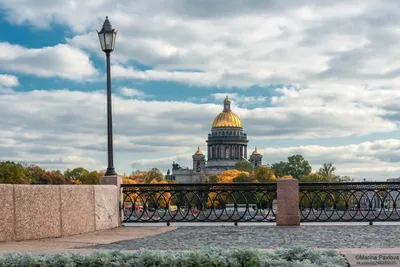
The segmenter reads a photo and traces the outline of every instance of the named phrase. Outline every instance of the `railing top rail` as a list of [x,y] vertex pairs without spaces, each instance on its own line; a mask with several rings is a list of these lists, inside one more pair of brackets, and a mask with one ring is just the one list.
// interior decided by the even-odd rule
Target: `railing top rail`
[[400,183],[400,182],[394,182],[380,181],[376,181],[370,182],[372,181],[367,181],[365,182],[299,182],[299,185],[311,185],[315,184],[322,185],[326,184],[329,185],[365,185],[386,184],[390,184],[399,185]]
[[150,187],[155,186],[153,187],[162,186],[173,186],[177,187],[192,186],[238,186],[250,186],[255,185],[253,186],[272,185],[276,185],[276,183],[275,182],[249,183],[244,182],[242,183],[179,183],[173,184],[175,183],[167,184],[121,184],[122,187],[129,187],[134,186],[139,187],[143,186]]
[[277,186],[276,183],[197,183],[193,184],[121,184],[121,188],[129,190],[150,190],[154,191],[159,190],[178,190],[182,191],[189,190],[187,191],[200,190],[232,190],[230,191],[245,190],[247,191],[252,190],[276,190]]
[[400,189],[400,182],[389,182],[384,181],[380,182],[337,182],[333,183],[327,182],[303,182],[299,183],[300,190],[330,190],[328,189],[335,190],[363,190],[396,189],[396,190]]

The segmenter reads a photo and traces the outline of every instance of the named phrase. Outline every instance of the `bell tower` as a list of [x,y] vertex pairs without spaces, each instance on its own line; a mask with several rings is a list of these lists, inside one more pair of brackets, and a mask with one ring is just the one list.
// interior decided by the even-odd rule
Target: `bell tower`
[[205,156],[201,151],[199,147],[198,148],[194,155],[192,156],[193,160],[193,171],[196,172],[200,172],[204,171],[205,167]]
[[253,168],[257,168],[261,166],[262,164],[262,160],[263,156],[261,154],[258,150],[256,146],[255,149],[250,157],[250,163],[255,167]]

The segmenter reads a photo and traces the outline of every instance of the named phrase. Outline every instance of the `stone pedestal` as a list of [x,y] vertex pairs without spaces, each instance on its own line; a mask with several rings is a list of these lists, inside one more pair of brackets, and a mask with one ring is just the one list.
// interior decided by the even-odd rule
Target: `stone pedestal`
[[297,179],[279,179],[277,182],[277,226],[300,226],[299,203],[299,185]]
[[118,226],[122,226],[123,210],[121,209],[123,202],[123,197],[121,185],[122,183],[122,177],[117,175],[114,175],[110,176],[104,176],[100,177],[100,184],[103,185],[115,185],[117,188],[118,209],[121,212],[117,213],[119,214],[119,219]]

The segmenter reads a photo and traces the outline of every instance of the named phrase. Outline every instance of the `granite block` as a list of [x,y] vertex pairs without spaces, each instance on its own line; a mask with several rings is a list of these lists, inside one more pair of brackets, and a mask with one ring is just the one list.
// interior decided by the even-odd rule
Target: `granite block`
[[95,199],[95,226],[96,230],[115,228],[119,226],[119,204],[117,194],[117,186],[111,185],[94,185]]
[[61,188],[61,208],[62,236],[66,236],[90,232],[95,230],[94,205],[94,185],[62,185]]
[[36,239],[50,237],[61,237],[60,212],[60,186],[46,185],[14,185],[15,203],[15,240],[23,240]]
[[100,184],[103,185],[115,185],[119,188],[120,188],[122,181],[122,177],[117,175],[112,175],[110,176],[104,176],[100,177]]
[[299,202],[299,187],[298,180],[294,179],[279,179],[277,183],[277,225],[300,225]]
[[[117,175],[114,175],[110,176],[106,176],[100,177],[100,184],[103,185],[113,185],[117,186],[117,196],[119,204],[118,205],[119,207],[122,206],[123,200],[123,196],[121,188],[122,180],[122,176]],[[119,216],[119,220],[118,218],[119,224],[119,226],[122,226],[123,211],[121,210],[120,209]]]
[[296,215],[281,215],[277,216],[277,225],[280,226],[299,226],[300,224],[300,216]]
[[0,242],[11,241],[14,237],[14,210],[13,189],[13,185],[4,184],[0,184],[0,206],[1,204],[0,213]]

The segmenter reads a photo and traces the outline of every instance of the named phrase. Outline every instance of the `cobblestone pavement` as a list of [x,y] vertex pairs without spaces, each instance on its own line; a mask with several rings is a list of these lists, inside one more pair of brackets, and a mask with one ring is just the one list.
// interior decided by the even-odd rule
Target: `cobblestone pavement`
[[302,246],[317,248],[390,248],[399,247],[400,233],[398,225],[373,225],[375,226],[361,225],[319,226],[308,225],[297,227],[253,226],[183,226],[171,231],[142,238],[122,241],[109,244],[103,244],[85,248],[122,250],[137,250],[141,248],[162,250],[167,249],[179,250],[198,249],[210,246],[216,246],[225,248],[242,247],[272,249],[281,247]]

